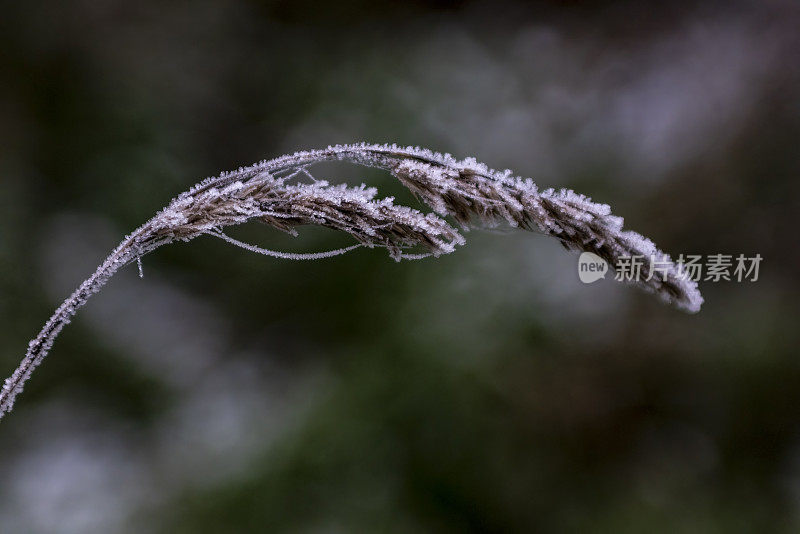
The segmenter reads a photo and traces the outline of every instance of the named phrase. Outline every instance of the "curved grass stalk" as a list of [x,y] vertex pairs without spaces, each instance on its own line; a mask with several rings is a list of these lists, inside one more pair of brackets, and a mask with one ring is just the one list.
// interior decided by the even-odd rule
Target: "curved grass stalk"
[[[497,172],[471,158],[459,161],[449,155],[418,148],[368,144],[334,146],[282,156],[204,180],[173,200],[166,208],[124,239],[89,278],[57,308],[37,337],[30,342],[24,359],[4,384],[0,396],[0,417],[11,410],[25,383],[50,350],[57,336],[92,295],[98,292],[119,269],[164,245],[209,234],[255,252],[290,259],[317,259],[338,255],[360,246],[386,248],[396,261],[448,254],[466,240],[444,217],[453,217],[463,229],[474,225],[495,226],[502,223],[556,237],[567,249],[594,252],[614,267],[620,258],[632,256],[654,257],[668,266],[661,276],[648,276],[648,265],[644,265],[639,285],[684,310],[696,313],[703,302],[695,283],[685,277],[682,268],[640,234],[622,229],[623,219],[611,214],[610,208],[568,190],[539,190],[531,180],[514,177],[510,171]],[[253,219],[296,236],[296,226],[319,225],[348,233],[358,241],[355,245],[326,253],[298,254],[269,251],[241,242],[221,233],[223,227],[241,224]],[[394,203],[392,198],[376,199],[375,188],[336,186],[314,179],[307,168],[316,162],[339,160],[386,170],[436,212],[428,214]],[[297,176],[309,176],[311,183],[288,183]],[[408,253],[408,248],[425,251]]]

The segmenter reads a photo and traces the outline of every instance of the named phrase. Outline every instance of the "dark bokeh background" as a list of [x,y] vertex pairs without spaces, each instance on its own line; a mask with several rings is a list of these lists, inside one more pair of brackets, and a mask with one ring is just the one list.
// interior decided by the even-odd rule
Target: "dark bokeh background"
[[[363,140],[421,145],[534,177],[541,186],[568,186],[609,204],[635,228],[673,254],[761,254],[764,259],[757,283],[701,283],[707,304],[693,317],[610,280],[584,286],[577,279],[576,258],[550,239],[530,234],[470,232],[468,245],[441,259],[397,264],[375,249],[319,262],[293,263],[256,256],[209,238],[165,248],[146,258],[142,280],[128,267],[78,315],[0,428],[0,531],[5,532],[623,532],[787,532],[800,530],[800,378],[797,233],[800,120],[800,10],[796,1],[452,3],[153,1],[3,2],[0,11],[0,365],[9,374],[48,315],[124,236],[180,192],[207,175],[295,150]],[[295,240],[256,225],[232,233],[272,249],[311,251],[341,246],[343,237],[311,227]],[[331,166],[317,176],[368,182],[413,203],[388,177],[360,169]]]

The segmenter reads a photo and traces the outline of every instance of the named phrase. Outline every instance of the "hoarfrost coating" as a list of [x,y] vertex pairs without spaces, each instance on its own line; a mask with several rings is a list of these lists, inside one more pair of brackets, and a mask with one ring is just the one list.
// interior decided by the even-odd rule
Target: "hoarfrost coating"
[[[493,226],[504,223],[520,229],[536,231],[555,237],[569,250],[593,252],[614,266],[623,256],[656,256],[666,267],[663,277],[650,276],[632,283],[689,312],[698,312],[703,301],[695,282],[684,275],[683,268],[639,233],[623,230],[623,219],[612,214],[610,207],[567,189],[540,191],[532,180],[514,176],[510,170],[498,172],[470,157],[463,160],[421,148],[361,143],[336,146],[282,156],[204,180],[178,196],[168,206],[126,238],[79,288],[59,306],[36,338],[31,341],[22,362],[4,384],[0,396],[0,417],[10,410],[25,383],[50,350],[56,337],[90,296],[98,292],[116,271],[163,245],[208,234],[255,252],[288,259],[318,259],[334,256],[361,246],[385,248],[396,261],[451,253],[466,240],[444,217],[452,217],[463,229],[479,225]],[[349,233],[358,243],[330,252],[303,254],[275,252],[243,243],[222,233],[224,227],[241,224],[254,219],[295,236],[298,225],[318,225]],[[317,162],[338,160],[386,170],[436,212],[426,214],[410,207],[394,205],[392,198],[376,199],[377,189],[364,186],[331,185],[312,176],[307,167]],[[297,176],[310,177],[311,183],[289,183]]]

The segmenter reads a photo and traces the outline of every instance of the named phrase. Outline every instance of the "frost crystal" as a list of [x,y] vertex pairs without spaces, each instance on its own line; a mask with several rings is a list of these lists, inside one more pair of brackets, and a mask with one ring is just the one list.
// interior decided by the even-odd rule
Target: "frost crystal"
[[[452,217],[464,230],[477,224],[492,226],[504,223],[516,228],[536,231],[555,237],[569,250],[590,251],[616,266],[618,259],[633,256],[657,257],[659,264],[658,277],[646,270],[638,285],[689,312],[698,312],[703,301],[695,283],[666,254],[658,250],[650,240],[634,232],[623,230],[623,219],[612,214],[610,207],[567,189],[539,191],[534,181],[514,176],[510,170],[498,172],[471,158],[460,160],[422,148],[365,144],[339,145],[320,150],[298,152],[205,179],[177,197],[158,214],[127,237],[80,287],[58,308],[35,339],[30,342],[27,353],[14,373],[5,381],[0,396],[0,417],[11,409],[24,384],[49,351],[59,333],[91,295],[97,293],[120,268],[136,261],[141,275],[141,257],[164,245],[209,234],[256,253],[285,259],[300,260],[328,258],[360,247],[385,248],[396,261],[448,254],[465,243],[463,236],[444,217]],[[357,241],[351,246],[327,252],[301,254],[270,251],[238,241],[221,232],[224,227],[241,224],[253,219],[296,236],[298,226],[314,224],[345,232]],[[376,199],[377,190],[366,186],[349,187],[315,179],[308,167],[316,162],[339,160],[388,171],[436,212],[426,214],[408,207],[394,205],[392,198]],[[289,184],[296,177],[306,177],[310,182]]]

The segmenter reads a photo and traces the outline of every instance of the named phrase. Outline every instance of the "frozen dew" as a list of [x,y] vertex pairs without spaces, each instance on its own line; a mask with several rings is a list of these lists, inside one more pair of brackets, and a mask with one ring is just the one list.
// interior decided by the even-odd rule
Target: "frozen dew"
[[[208,234],[255,253],[290,260],[313,260],[334,257],[361,247],[386,249],[395,261],[435,257],[452,252],[466,240],[446,219],[454,219],[464,230],[474,226],[493,227],[501,224],[554,236],[569,250],[595,252],[612,265],[625,256],[655,256],[668,265],[663,278],[653,277],[635,284],[686,311],[697,312],[703,301],[695,283],[684,276],[683,270],[646,238],[637,233],[623,230],[623,218],[611,214],[611,208],[567,189],[540,191],[531,179],[514,176],[510,170],[495,171],[473,158],[459,159],[422,148],[359,143],[286,155],[205,179],[174,199],[171,203],[125,239],[81,286],[59,307],[30,345],[20,365],[4,383],[0,396],[0,416],[11,410],[26,381],[50,350],[56,337],[81,306],[121,268],[135,261],[142,277],[142,256],[174,241],[187,241]],[[312,253],[275,252],[230,238],[221,229],[254,220],[295,236],[300,225],[319,225],[351,235],[357,244],[335,250]],[[388,171],[434,211],[430,214],[394,203],[392,198],[377,198],[378,190],[367,186],[332,185],[313,176],[308,166],[325,161],[343,161]]]

